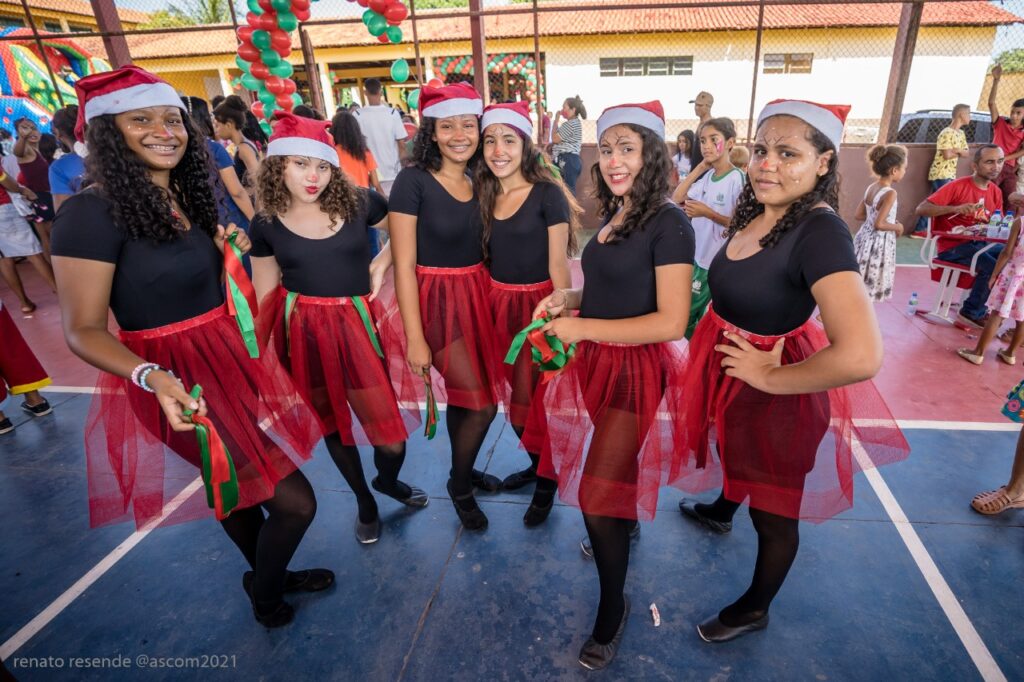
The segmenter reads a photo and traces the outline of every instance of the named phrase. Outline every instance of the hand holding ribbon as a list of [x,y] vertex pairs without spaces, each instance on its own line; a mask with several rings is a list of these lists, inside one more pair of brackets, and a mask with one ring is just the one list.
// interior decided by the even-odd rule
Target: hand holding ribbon
[[532,361],[539,366],[542,373],[542,383],[546,383],[563,370],[574,355],[576,350],[576,343],[570,344],[567,348],[557,336],[546,335],[543,331],[544,326],[548,324],[552,318],[546,315],[537,318],[514,337],[504,361],[507,364],[514,364],[527,341],[530,341]]
[[[186,418],[190,418],[195,427],[202,463],[202,476],[206,492],[208,506],[214,510],[218,520],[223,520],[235,509],[239,500],[239,489],[236,469],[230,454],[212,422],[206,417],[188,409],[182,413]],[[202,394],[202,387],[197,384],[192,388],[191,396],[198,403]]]

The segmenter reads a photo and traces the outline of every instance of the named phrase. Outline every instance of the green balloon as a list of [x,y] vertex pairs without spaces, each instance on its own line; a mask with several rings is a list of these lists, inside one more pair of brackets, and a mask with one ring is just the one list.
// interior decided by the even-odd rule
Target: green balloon
[[372,9],[367,9],[362,15],[362,20],[364,24],[368,26],[371,19],[376,16],[381,16]]
[[260,89],[256,97],[263,103],[265,107],[275,103],[276,101],[276,96],[272,93],[271,93],[263,87],[262,83],[260,83]]
[[259,124],[264,133],[268,136],[272,135],[272,128],[269,122],[265,120],[260,120]]
[[283,12],[290,11],[291,7],[291,0],[271,0],[270,3],[275,12]]
[[384,33],[388,26],[386,19],[382,16],[378,14],[367,22],[367,27],[370,34],[376,37]]
[[245,73],[249,73],[251,68],[251,64],[239,56],[236,55],[235,61],[237,66]]
[[272,44],[271,35],[266,30],[254,30],[251,37],[253,46],[261,50],[271,49]]
[[252,12],[256,14],[263,14],[264,12],[263,8],[259,4],[259,0],[247,0],[248,9]]
[[293,103],[293,107],[303,104],[302,96],[297,92],[291,94],[291,96]]
[[391,67],[391,76],[394,81],[399,83],[403,83],[408,80],[410,73],[408,62],[404,58],[394,61]]
[[420,90],[421,89],[417,88],[410,91],[407,97],[407,104],[411,110],[417,110],[419,102],[420,94]]
[[403,38],[403,34],[402,29],[398,26],[388,26],[385,32],[390,42],[394,44],[397,44],[401,42]]
[[277,21],[279,28],[289,33],[295,30],[298,26],[298,20],[295,14],[289,11],[279,12]]
[[282,59],[276,51],[270,49],[270,50],[261,50],[261,60],[269,69],[281,63]]
[[288,62],[283,60],[274,66],[269,68],[271,74],[277,76],[284,78],[291,77],[294,73],[294,67]]
[[259,90],[262,86],[262,81],[261,81],[250,73],[246,73],[241,78],[242,85],[248,90]]

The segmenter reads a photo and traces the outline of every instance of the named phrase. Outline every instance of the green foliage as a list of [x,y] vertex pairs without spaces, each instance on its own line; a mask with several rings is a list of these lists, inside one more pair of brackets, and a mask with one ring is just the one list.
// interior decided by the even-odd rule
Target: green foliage
[[154,28],[231,23],[230,0],[187,0],[179,4],[169,4],[167,9],[162,9],[152,13],[150,21],[145,23],[142,27],[149,28]]
[[1003,68],[1003,73],[1019,73],[1024,72],[1024,48],[1017,48],[1015,49],[1007,50],[999,54],[994,60],[996,64],[1000,64]]
[[468,7],[468,0],[416,0],[415,5],[417,10],[434,9],[461,8]]

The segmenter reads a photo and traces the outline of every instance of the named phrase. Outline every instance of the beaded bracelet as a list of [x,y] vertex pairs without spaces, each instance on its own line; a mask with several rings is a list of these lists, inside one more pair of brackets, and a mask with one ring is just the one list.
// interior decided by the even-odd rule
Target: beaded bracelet
[[139,379],[141,372],[147,368],[157,367],[159,366],[154,363],[143,362],[134,368],[131,374],[130,379],[133,384],[142,388]]
[[153,363],[142,363],[133,370],[132,375],[132,382],[140,388],[151,393],[155,393],[155,390],[149,386],[147,381],[150,374],[154,371],[161,371],[165,372],[173,378],[177,378],[172,371],[157,364]]

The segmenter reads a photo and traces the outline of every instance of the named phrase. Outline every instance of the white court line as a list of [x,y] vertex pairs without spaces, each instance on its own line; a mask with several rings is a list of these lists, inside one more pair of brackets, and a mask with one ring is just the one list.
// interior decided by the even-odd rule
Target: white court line
[[56,385],[52,385],[41,389],[43,392],[62,393],[95,394],[95,387],[58,386]]
[[921,263],[916,264],[912,263],[906,264],[896,264],[896,267],[901,268],[928,268],[931,266]]
[[1021,430],[1021,424],[1006,421],[1002,422],[979,422],[957,421],[909,420],[896,420],[899,428],[908,430],[921,429],[1002,432],[1016,432]]
[[1006,678],[955,596],[886,483],[871,461],[869,456],[859,441],[853,440],[853,452],[865,476],[881,503],[942,609],[985,682],[1006,682]]
[[148,535],[155,528],[182,505],[185,501],[203,485],[201,477],[197,477],[165,506],[161,516],[133,533],[34,618],[0,646],[0,660],[6,660],[45,627]]

